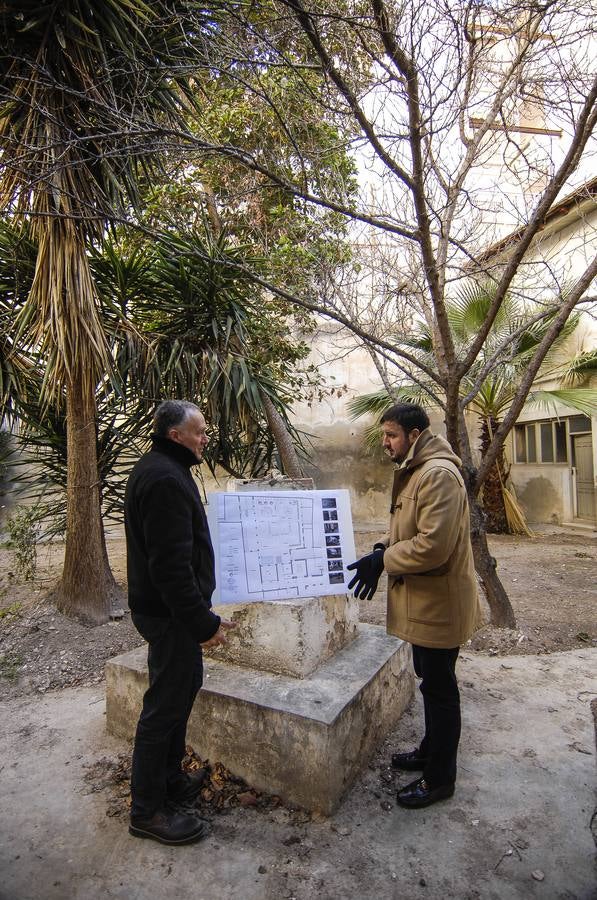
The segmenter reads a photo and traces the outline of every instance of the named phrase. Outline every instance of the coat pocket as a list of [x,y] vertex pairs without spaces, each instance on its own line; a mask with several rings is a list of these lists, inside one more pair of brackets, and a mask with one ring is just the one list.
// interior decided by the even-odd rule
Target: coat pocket
[[453,620],[453,606],[450,596],[449,581],[445,576],[419,575],[407,575],[405,579],[407,606],[407,617],[409,621],[430,625],[451,625]]

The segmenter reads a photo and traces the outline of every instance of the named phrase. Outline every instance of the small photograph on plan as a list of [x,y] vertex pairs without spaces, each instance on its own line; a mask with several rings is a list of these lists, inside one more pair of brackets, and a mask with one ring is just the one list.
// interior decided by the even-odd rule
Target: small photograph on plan
[[328,547],[326,553],[327,551],[327,559],[333,559],[340,558],[342,554],[342,550],[341,547]]
[[343,572],[334,572],[329,574],[329,584],[338,584],[344,582],[344,576]]
[[337,522],[324,522],[324,529],[325,533],[335,533],[339,532],[339,526]]
[[337,505],[336,498],[322,498],[322,505],[323,509],[335,509]]
[[343,571],[343,563],[341,559],[338,560],[328,560],[328,571],[332,572],[335,571]]
[[324,521],[337,521],[338,517],[337,510],[323,510],[323,517]]
[[327,534],[325,537],[326,546],[330,547],[331,546],[339,546],[340,542],[340,538],[339,534]]

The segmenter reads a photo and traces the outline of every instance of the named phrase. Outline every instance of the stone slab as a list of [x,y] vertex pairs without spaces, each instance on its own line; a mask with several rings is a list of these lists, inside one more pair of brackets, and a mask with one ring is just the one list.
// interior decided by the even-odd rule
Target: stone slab
[[218,614],[235,622],[238,627],[227,634],[227,644],[209,652],[209,657],[261,670],[303,678],[312,673],[323,662],[354,640],[357,634],[359,610],[357,601],[351,596],[343,594],[272,602],[261,602],[246,604],[221,604],[214,609]]
[[[257,789],[281,796],[286,802],[330,815],[387,733],[395,726],[414,691],[410,646],[387,634],[382,627],[361,624],[356,639],[317,669],[311,676],[300,680],[214,660],[208,661],[204,687],[199,693],[189,722],[188,741],[202,758],[220,762]],[[147,682],[146,650],[145,646],[110,660],[106,665],[107,727],[112,734],[129,739],[133,736]]]

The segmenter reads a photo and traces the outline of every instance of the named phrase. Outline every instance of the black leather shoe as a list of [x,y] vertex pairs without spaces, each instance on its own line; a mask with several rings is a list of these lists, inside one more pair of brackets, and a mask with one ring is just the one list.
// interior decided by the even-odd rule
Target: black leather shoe
[[189,773],[181,773],[181,778],[174,788],[168,791],[168,801],[176,803],[182,803],[193,800],[197,797],[207,781],[209,774],[206,769],[202,769]]
[[391,766],[396,769],[411,771],[423,771],[425,767],[427,760],[421,756],[418,749],[416,749],[410,752],[393,754],[391,761]]
[[409,808],[419,808],[424,807],[453,796],[455,788],[453,784],[439,786],[435,788],[430,788],[423,777],[405,786],[397,792],[397,803],[402,806]]
[[194,816],[165,808],[156,812],[151,818],[144,819],[136,817],[131,819],[129,827],[129,833],[137,837],[153,839],[161,843],[169,845],[182,845],[192,843],[206,836],[209,832],[209,824],[204,820]]

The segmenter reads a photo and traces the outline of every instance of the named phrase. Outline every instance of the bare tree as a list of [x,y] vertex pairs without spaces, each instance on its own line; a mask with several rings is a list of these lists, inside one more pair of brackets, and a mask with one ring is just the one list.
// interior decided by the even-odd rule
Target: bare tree
[[[379,262],[391,252],[400,262],[395,296],[407,294],[415,313],[427,320],[433,339],[434,365],[420,372],[423,380],[432,386],[432,399],[443,408],[448,439],[463,460],[471,504],[475,558],[496,624],[514,626],[514,615],[487,548],[478,494],[521,410],[541,363],[597,275],[597,259],[593,257],[566,292],[538,292],[546,273],[528,262],[528,251],[561,193],[589,168],[597,109],[597,80],[593,71],[592,5],[562,0],[547,2],[450,3],[445,0],[334,2],[315,0],[273,0],[267,4],[253,3],[246,17],[242,5],[231,6],[218,50],[221,77],[242,79],[255,104],[273,105],[260,74],[265,64],[286,70],[289,90],[303,90],[313,108],[343,133],[346,147],[354,153],[365,188],[358,199],[347,196],[340,178],[321,184],[298,126],[277,103],[281,141],[305,162],[299,177],[289,177],[269,148],[213,144],[199,122],[191,143],[198,149],[224,154],[310,207],[335,211],[375,232],[384,249]],[[532,357],[510,409],[495,432],[479,467],[475,467],[464,414],[473,397],[462,390],[463,381],[473,368],[509,291],[525,303],[529,315],[551,316],[550,325]],[[342,306],[330,290],[293,291],[292,286],[271,282],[268,287],[294,303],[337,320],[397,371],[416,372],[420,363],[407,349],[394,311],[381,316],[389,294],[372,299],[381,303],[377,315],[371,316],[372,301]],[[465,280],[477,278],[494,282],[493,301],[477,334],[464,350],[455,348],[445,305]],[[485,252],[488,245],[515,228],[518,239],[502,253],[499,263]],[[484,368],[483,377],[499,369],[510,349],[505,345]]]

